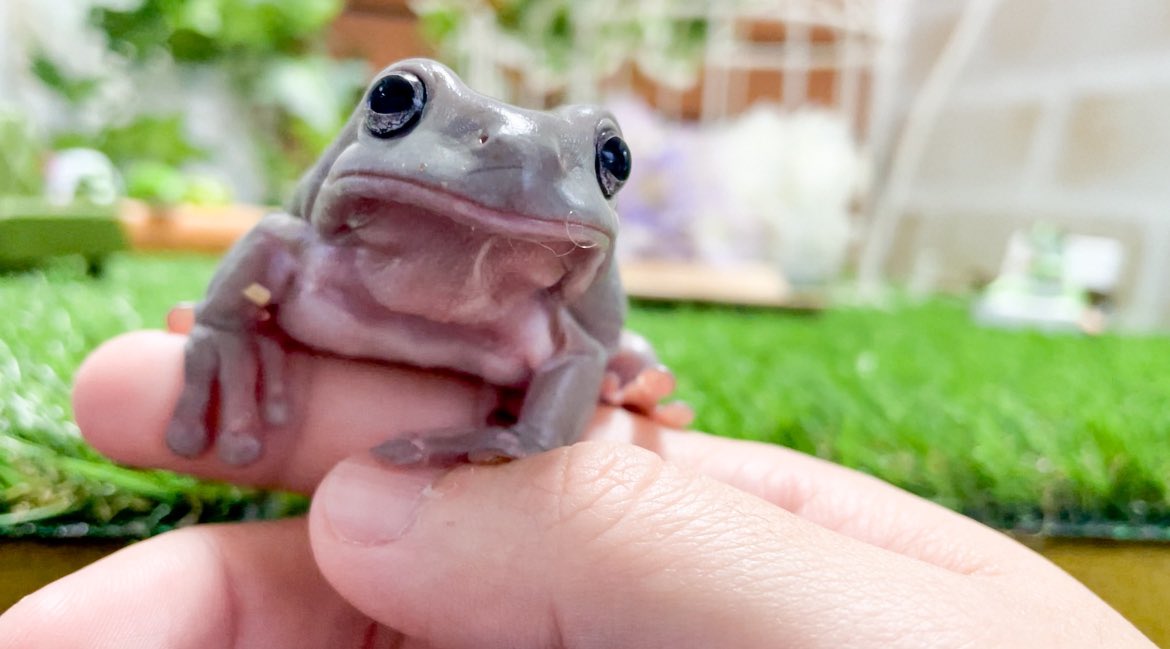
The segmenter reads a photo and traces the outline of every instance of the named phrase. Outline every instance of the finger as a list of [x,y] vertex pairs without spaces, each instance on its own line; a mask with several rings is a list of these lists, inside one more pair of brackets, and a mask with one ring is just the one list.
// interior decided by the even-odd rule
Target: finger
[[[348,455],[381,443],[397,432],[443,427],[443,418],[454,425],[482,422],[482,398],[469,383],[397,368],[298,356],[295,365],[312,369],[308,389],[310,408],[299,431],[280,430],[269,436],[269,449],[256,464],[242,468],[228,467],[212,456],[188,460],[174,455],[164,444],[163,434],[180,387],[183,337],[145,332],[118,338],[99,349],[78,372],[74,409],[82,431],[95,446],[115,459],[135,465],[169,468],[198,475],[310,492],[328,468]],[[629,441],[650,448],[668,458],[761,497],[824,526],[855,538],[962,572],[979,570],[982,557],[969,557],[951,541],[958,535],[974,534],[1001,549],[1001,555],[1031,556],[1017,545],[978,524],[861,474],[778,447],[665,431],[622,409],[601,409],[591,428],[590,436]]]
[[[135,465],[169,468],[198,475],[310,492],[330,466],[351,454],[378,445],[396,433],[483,422],[486,407],[477,387],[453,378],[426,374],[389,366],[375,366],[334,359],[294,356],[294,365],[310,375],[307,398],[310,405],[299,431],[280,430],[269,436],[267,451],[256,464],[242,468],[228,467],[212,456],[189,460],[173,455],[162,440],[180,385],[183,337],[144,332],[117,338],[95,352],[78,373],[75,397],[75,413],[86,439],[111,457]],[[986,568],[987,555],[972,556],[953,540],[973,535],[996,550],[995,559],[1014,557],[1027,562],[1032,554],[1009,539],[970,520],[862,474],[776,446],[727,440],[703,435],[666,431],[622,409],[604,408],[594,419],[589,436],[633,442],[653,450],[667,458],[761,497],[829,529],[960,572],[973,572]]]
[[1001,570],[1020,562],[1030,563],[1036,559],[1033,552],[1001,533],[943,507],[860,472],[776,445],[715,437],[701,433],[664,430],[621,409],[603,408],[596,414],[591,427],[595,438],[633,443],[654,451],[668,460],[755,495],[816,524],[864,542],[966,574]]
[[372,447],[398,434],[483,423],[494,404],[495,395],[477,383],[450,375],[297,353],[290,354],[284,381],[300,411],[293,408],[290,425],[265,433],[265,451],[255,463],[244,467],[231,467],[209,453],[190,460],[176,455],[165,444],[165,433],[181,390],[184,337],[158,332],[136,332],[111,340],[94,352],[78,371],[74,391],[74,413],[80,429],[88,441],[111,458],[131,465],[164,468],[207,477],[309,492],[330,467],[356,451]]
[[99,649],[203,649],[209,647],[228,649],[351,647],[376,646],[367,640],[380,637],[387,644],[392,635],[344,602],[322,578],[312,562],[303,519],[232,526],[202,526],[166,534],[127,548],[58,581],[24,599],[0,617],[0,649],[70,649],[78,646]]
[[835,534],[737,489],[681,469],[644,450],[625,444],[586,442],[498,467],[463,466],[446,475],[435,471],[396,472],[364,455],[341,464],[323,481],[314,502],[309,522],[314,554],[326,577],[346,599],[379,621],[443,647],[784,646],[821,647],[860,646],[859,639],[889,639],[915,632],[944,641],[965,629],[964,617],[951,608],[955,596],[977,608],[979,597],[966,577]]

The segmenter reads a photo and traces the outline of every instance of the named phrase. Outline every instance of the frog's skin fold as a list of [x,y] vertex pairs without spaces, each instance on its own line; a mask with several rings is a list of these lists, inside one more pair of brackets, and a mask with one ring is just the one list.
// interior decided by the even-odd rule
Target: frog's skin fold
[[166,437],[171,450],[183,456],[198,456],[214,445],[221,459],[234,465],[254,462],[263,451],[262,432],[286,426],[294,413],[282,373],[287,350],[293,345],[326,354],[455,371],[524,395],[510,420],[461,431],[425,431],[388,441],[374,450],[381,458],[402,465],[490,462],[521,457],[569,443],[580,437],[599,399],[653,414],[674,383],[644,340],[622,329],[627,307],[612,254],[619,223],[611,199],[629,171],[629,154],[614,116],[596,107],[571,106],[547,113],[516,108],[470,91],[446,66],[416,58],[383,69],[334,143],[302,180],[288,210],[268,215],[228,252],[195,314],[185,352],[185,384]]

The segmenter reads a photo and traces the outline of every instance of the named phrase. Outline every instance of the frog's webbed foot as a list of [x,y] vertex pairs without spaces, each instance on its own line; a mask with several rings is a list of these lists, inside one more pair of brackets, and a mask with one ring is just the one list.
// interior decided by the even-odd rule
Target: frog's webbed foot
[[[186,457],[195,457],[205,452],[214,441],[219,458],[230,464],[243,465],[256,461],[263,449],[262,433],[266,427],[278,427],[287,422],[289,411],[282,376],[284,353],[277,340],[255,332],[229,331],[196,323],[190,330],[185,350],[184,386],[166,435],[167,444],[172,451]],[[214,396],[218,398],[218,408],[213,408]]]
[[641,368],[633,378],[623,383],[619,372],[608,371],[603,381],[601,393],[602,401],[610,405],[622,407],[647,416],[661,424],[676,428],[685,428],[694,420],[694,411],[686,404],[680,401],[662,403],[675,389],[676,381],[674,375],[665,367],[658,364]]
[[390,440],[374,448],[373,452],[376,457],[398,466],[445,466],[463,462],[482,464],[497,464],[521,458],[548,450],[537,441],[538,436],[526,433],[521,423],[510,427],[496,426],[464,429],[409,435]]

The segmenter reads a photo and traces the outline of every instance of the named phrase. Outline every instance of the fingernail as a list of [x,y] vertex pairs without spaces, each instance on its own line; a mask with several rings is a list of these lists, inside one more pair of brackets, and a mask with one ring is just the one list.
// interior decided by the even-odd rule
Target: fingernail
[[364,545],[377,545],[397,540],[406,534],[417,520],[420,507],[431,494],[432,485],[443,472],[432,469],[401,471],[390,470],[375,463],[356,460],[348,460],[335,467],[318,490],[317,500],[324,509],[325,517],[336,535],[344,541]]

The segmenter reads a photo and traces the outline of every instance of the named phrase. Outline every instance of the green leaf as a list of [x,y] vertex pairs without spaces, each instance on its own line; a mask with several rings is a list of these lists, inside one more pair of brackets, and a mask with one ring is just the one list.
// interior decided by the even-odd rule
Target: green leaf
[[98,86],[98,80],[90,78],[76,79],[68,77],[49,57],[42,52],[38,52],[33,55],[31,65],[31,72],[45,85],[60,95],[72,105],[78,105],[90,96]]

